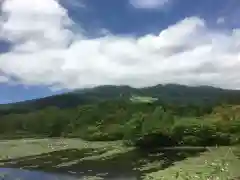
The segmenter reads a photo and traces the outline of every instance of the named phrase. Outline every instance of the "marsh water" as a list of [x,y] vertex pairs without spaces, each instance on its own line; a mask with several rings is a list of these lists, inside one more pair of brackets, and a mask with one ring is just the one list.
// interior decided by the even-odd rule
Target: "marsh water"
[[148,150],[145,151],[135,150],[108,158],[90,159],[85,157],[100,155],[105,152],[102,150],[86,149],[82,150],[74,149],[69,149],[33,156],[29,156],[21,158],[4,160],[0,161],[0,180],[17,180],[52,180],[57,179],[61,180],[82,179],[86,177],[96,177],[104,179],[108,179],[141,180],[142,174],[167,168],[173,165],[175,162],[183,160],[186,158],[199,155],[199,153],[205,151],[202,147],[201,149],[160,149],[152,151]]

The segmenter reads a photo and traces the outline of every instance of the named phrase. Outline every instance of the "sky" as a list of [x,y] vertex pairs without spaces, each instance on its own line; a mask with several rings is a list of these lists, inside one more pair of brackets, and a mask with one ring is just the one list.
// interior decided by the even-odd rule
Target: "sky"
[[187,0],[0,0],[0,104],[8,103],[42,97],[73,90],[103,85],[129,85],[135,87],[142,87],[172,83],[194,86],[205,85],[229,89],[240,89],[240,0],[203,0],[199,1]]

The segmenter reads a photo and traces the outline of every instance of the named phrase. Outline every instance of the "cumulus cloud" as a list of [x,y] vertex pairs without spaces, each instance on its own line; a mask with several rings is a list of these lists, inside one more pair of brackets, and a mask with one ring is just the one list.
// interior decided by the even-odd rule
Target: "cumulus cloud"
[[3,83],[8,82],[8,78],[4,76],[2,76],[0,74],[0,83]]
[[217,20],[217,24],[221,24],[225,23],[225,18],[223,17],[219,17]]
[[152,9],[161,8],[165,6],[166,4],[170,2],[170,0],[129,0],[130,3],[133,7],[137,8],[146,9]]
[[86,4],[84,4],[84,2],[80,0],[72,0],[68,1],[64,0],[60,0],[61,2],[62,3],[68,6],[68,7],[81,8],[86,8]]
[[157,35],[149,34],[138,38],[130,37],[123,37],[107,34],[101,38],[89,39],[81,33],[72,32],[71,28],[74,24],[68,15],[68,12],[56,0],[5,0],[2,5],[2,9],[4,17],[1,21],[0,37],[13,43],[13,48],[7,53],[0,54],[0,69],[6,76],[13,77],[19,83],[27,85],[46,85],[54,89],[66,88],[71,89],[110,84],[115,85],[129,85],[137,87],[154,85],[160,83],[177,83],[191,85],[211,85],[226,88],[240,88],[240,29],[235,29],[228,33],[212,30],[207,27],[205,21],[197,17],[190,17],[176,23],[163,30]]

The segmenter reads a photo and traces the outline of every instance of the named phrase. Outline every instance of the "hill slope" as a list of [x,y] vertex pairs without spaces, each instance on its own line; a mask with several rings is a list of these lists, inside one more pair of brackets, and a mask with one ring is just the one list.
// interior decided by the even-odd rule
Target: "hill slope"
[[232,90],[223,90],[223,89],[206,86],[192,87],[180,85],[172,84],[167,85],[159,85],[151,87],[141,88],[138,89],[127,86],[100,86],[95,88],[78,90],[68,93],[32,100],[10,104],[0,105],[0,114],[7,114],[11,112],[20,113],[44,108],[48,106],[56,106],[62,108],[74,107],[79,105],[88,104],[104,100],[115,99],[129,99],[132,95],[143,96],[147,96],[157,98],[161,101],[169,103],[180,104],[187,104],[191,103],[195,104],[204,103],[221,103],[219,102],[234,104],[240,104],[240,91]]

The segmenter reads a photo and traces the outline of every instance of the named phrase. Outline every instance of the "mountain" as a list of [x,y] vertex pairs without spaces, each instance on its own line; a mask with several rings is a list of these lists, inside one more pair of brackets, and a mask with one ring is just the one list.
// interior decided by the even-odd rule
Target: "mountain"
[[169,84],[167,85],[157,85],[152,87],[138,88],[133,88],[129,86],[101,86],[93,88],[87,89],[83,89],[63,94],[37,99],[21,102],[10,104],[0,105],[0,114],[7,114],[11,112],[19,113],[31,111],[40,109],[44,108],[48,106],[56,106],[60,108],[65,108],[74,107],[80,105],[93,103],[105,100],[124,99],[129,99],[132,95],[154,97],[152,98],[157,98],[162,102],[172,103],[177,104],[186,104],[191,103],[195,104],[202,103],[221,103],[240,104],[240,91],[236,90],[228,90],[207,86],[203,86],[193,87],[181,85],[173,84]]

